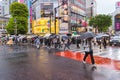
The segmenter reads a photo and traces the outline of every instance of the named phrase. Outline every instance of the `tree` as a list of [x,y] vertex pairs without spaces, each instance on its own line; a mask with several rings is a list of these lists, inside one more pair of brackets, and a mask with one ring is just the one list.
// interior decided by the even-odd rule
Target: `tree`
[[99,31],[101,31],[106,32],[108,29],[112,24],[112,20],[110,15],[101,14],[99,15],[98,15],[90,19],[89,24],[89,25],[95,27],[96,29],[97,27]]
[[28,15],[28,9],[26,5],[21,3],[15,2],[13,2],[10,6],[10,12],[13,18],[14,17],[26,17],[27,19]]
[[[17,27],[17,34],[26,34],[28,30],[28,9],[26,5],[21,3],[15,2],[11,4],[10,7],[10,12],[12,17],[10,18],[7,26],[6,27],[7,32],[10,34],[15,34],[15,27]],[[17,19],[16,20],[16,21],[13,20]]]

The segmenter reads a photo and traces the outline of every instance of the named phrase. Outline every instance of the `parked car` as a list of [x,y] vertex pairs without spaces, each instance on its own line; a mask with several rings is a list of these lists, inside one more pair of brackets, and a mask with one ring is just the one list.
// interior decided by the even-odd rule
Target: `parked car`
[[115,37],[111,38],[110,42],[110,46],[114,45],[115,46],[120,46],[120,37]]

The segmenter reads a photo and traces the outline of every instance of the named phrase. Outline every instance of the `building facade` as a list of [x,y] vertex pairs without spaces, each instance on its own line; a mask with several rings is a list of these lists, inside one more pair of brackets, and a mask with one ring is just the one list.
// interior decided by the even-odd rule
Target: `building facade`
[[[57,18],[59,23],[58,22],[58,26],[57,24],[59,31],[58,29],[58,33],[62,34],[71,33],[73,31],[77,31],[77,28],[82,26],[81,23],[85,21],[86,13],[86,0],[32,0],[32,10],[33,20],[37,20],[44,17],[45,18],[49,18],[49,14],[52,12],[53,15],[52,16],[53,20],[55,20],[55,15],[56,17]],[[54,28],[56,31],[56,26],[54,24],[55,28]],[[56,7],[56,11],[55,13],[55,9]],[[44,11],[44,15],[42,14]]]
[[85,23],[86,11],[86,0],[69,0],[69,4],[70,16],[70,22],[71,24],[70,25],[71,29],[70,27],[72,33],[74,31],[81,32],[82,27],[86,27],[87,26],[82,24],[84,21]]
[[6,33],[5,25],[6,26],[7,25],[9,18],[0,16],[0,33]]
[[112,30],[114,30],[114,32],[120,33],[120,1],[118,1],[117,3],[116,1],[115,7],[115,11],[111,14],[112,16]]
[[0,16],[3,16],[4,9],[3,5],[3,1],[0,1]]
[[14,2],[18,2],[18,0],[2,0],[3,4],[3,10],[4,8],[3,15],[3,16],[10,17],[10,4]]
[[96,0],[86,0],[86,16],[87,18],[91,18],[91,17],[96,15],[97,13],[97,5]]

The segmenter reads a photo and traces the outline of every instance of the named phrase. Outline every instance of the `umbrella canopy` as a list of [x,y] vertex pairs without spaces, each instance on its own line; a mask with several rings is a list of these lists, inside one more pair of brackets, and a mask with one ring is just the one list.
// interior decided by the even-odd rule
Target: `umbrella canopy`
[[32,36],[27,36],[27,38],[32,38]]
[[44,37],[47,38],[51,35],[49,32],[47,35],[46,33]]
[[80,35],[76,35],[72,34],[72,37],[80,37]]
[[82,34],[81,33],[80,39],[86,39],[95,37],[95,34],[92,32],[86,32]]
[[64,40],[69,38],[67,37],[69,36],[62,36],[62,40],[63,38]]
[[109,37],[109,35],[105,34],[101,36],[105,37]]

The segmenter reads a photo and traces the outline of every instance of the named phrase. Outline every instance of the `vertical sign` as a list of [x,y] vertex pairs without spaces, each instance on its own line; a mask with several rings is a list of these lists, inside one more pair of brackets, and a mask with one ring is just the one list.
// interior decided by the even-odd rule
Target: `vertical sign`
[[32,20],[32,5],[31,0],[27,0],[28,8],[29,13],[28,20],[28,33],[32,32],[31,31],[31,27],[30,23],[33,23],[31,22]]
[[69,33],[69,27],[68,26],[69,22],[68,9],[68,0],[60,0],[60,4],[62,4],[61,8],[60,9],[60,15],[62,18],[60,19],[62,19],[60,24],[59,33],[61,34],[65,34]]
[[120,31],[120,18],[116,18],[115,21],[115,29],[116,31]]

